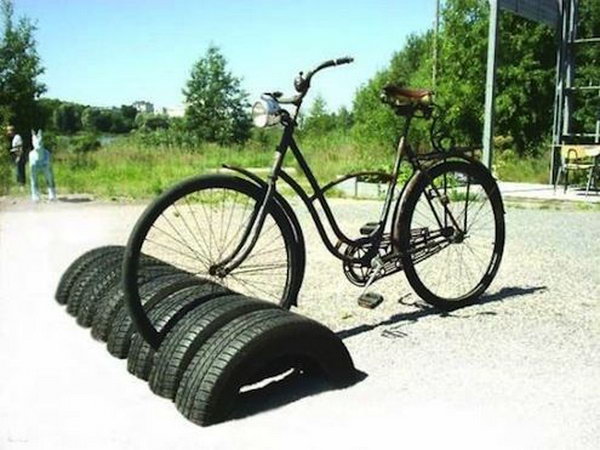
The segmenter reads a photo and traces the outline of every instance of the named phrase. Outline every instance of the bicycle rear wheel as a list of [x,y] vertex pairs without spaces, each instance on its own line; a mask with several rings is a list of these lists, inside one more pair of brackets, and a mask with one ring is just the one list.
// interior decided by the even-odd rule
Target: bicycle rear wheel
[[498,186],[489,172],[478,164],[459,161],[449,161],[440,164],[418,175],[407,189],[400,212],[399,219],[395,225],[405,273],[409,283],[416,293],[427,302],[444,309],[453,309],[473,303],[487,289],[497,273],[502,257],[505,238],[504,210]]
[[274,201],[268,202],[265,221],[253,250],[239,266],[226,275],[216,273],[214,268],[234,251],[241,239],[255,212],[260,206],[264,197],[264,190],[249,181],[236,177],[220,175],[210,175],[188,179],[160,195],[143,213],[136,224],[127,245],[123,265],[123,275],[124,289],[128,306],[138,330],[151,335],[156,330],[143,311],[139,294],[141,254],[151,256],[196,276],[220,284],[237,293],[273,302],[284,308],[290,308],[299,288],[299,251],[290,222],[279,204]]

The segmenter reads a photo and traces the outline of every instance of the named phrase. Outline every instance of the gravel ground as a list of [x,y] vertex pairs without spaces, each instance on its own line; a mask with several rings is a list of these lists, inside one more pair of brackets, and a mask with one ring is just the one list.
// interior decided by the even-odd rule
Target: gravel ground
[[[327,253],[306,213],[300,209],[308,247],[307,271],[298,311],[330,326],[344,338],[358,368],[368,376],[350,389],[328,392],[318,382],[302,380],[287,388],[279,387],[272,396],[248,400],[235,421],[204,429],[187,422],[170,403],[151,394],[147,386],[127,373],[124,364],[114,359],[53,302],[53,293],[62,271],[83,251],[99,245],[123,242],[144,205],[63,202],[37,205],[0,200],[0,448],[124,449],[183,448],[372,448],[378,444],[418,448],[557,448],[600,449],[600,212],[507,209],[507,247],[498,276],[481,304],[447,314],[428,308],[415,297],[401,273],[382,281],[375,287],[387,300],[373,312],[356,306],[359,289],[349,284],[341,272],[341,263]],[[378,202],[339,200],[333,202],[346,230],[354,233],[377,214]]]

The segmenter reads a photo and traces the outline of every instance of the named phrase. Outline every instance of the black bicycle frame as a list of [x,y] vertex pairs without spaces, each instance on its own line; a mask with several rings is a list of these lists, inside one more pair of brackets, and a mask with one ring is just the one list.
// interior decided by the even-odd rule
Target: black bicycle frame
[[[266,216],[266,209],[276,190],[276,183],[279,178],[283,179],[296,193],[306,206],[317,228],[319,234],[328,251],[338,258],[349,263],[367,263],[377,254],[381,243],[384,237],[384,231],[389,217],[400,168],[405,153],[408,153],[409,159],[415,168],[420,168],[418,162],[406,144],[406,139],[411,121],[410,115],[405,122],[403,134],[399,141],[392,175],[386,174],[389,179],[388,188],[377,227],[368,236],[358,239],[350,239],[340,228],[323,193],[345,179],[326,184],[322,189],[305,159],[293,136],[295,125],[293,119],[286,124],[280,143],[276,149],[274,162],[266,183],[266,191],[263,201],[258,205],[253,212],[248,225],[236,249],[218,265],[228,272],[234,270],[249,254],[256,243]],[[293,178],[282,169],[283,162],[288,150],[291,150],[314,193],[311,197]],[[363,246],[366,242],[370,244],[369,250],[361,258],[354,258],[341,253],[339,248],[342,243],[348,246]],[[325,226],[314,204],[315,199],[319,201],[328,223],[339,243],[334,244],[325,230]],[[249,243],[247,241],[250,236],[253,236]]]

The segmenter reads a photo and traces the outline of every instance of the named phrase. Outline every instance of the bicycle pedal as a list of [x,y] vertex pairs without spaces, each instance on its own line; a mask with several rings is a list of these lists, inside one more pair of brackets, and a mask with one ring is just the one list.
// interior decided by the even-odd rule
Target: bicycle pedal
[[363,294],[358,298],[358,305],[365,308],[370,309],[374,309],[382,303],[385,298],[380,294],[372,292],[367,292]]
[[364,225],[360,228],[360,234],[364,236],[367,236],[371,234],[379,225],[379,223],[375,222],[371,222]]

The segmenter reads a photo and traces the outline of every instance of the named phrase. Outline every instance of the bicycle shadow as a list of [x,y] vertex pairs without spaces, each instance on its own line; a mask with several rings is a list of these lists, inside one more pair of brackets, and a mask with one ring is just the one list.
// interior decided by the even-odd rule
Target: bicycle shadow
[[[284,376],[263,382],[261,386],[239,393],[235,403],[234,411],[227,421],[241,419],[284,406],[305,398],[340,389],[330,384],[326,377],[307,373],[296,369]],[[418,310],[406,313],[397,314],[382,322],[372,325],[362,325],[335,333],[339,338],[343,339],[384,326],[396,324],[400,322],[415,322],[427,316],[436,315],[443,317],[456,317],[465,318],[477,315],[495,315],[495,312],[478,312],[469,316],[458,316],[453,314],[458,311],[465,311],[471,306],[475,306],[497,302],[532,294],[538,291],[547,290],[546,286],[524,288],[518,287],[509,287],[492,294],[483,296],[477,304],[450,311],[443,311],[425,304],[400,302],[406,305],[417,306]],[[362,381],[369,375],[357,369],[355,381],[348,388]],[[392,334],[402,334],[402,332],[391,331]]]
[[[464,311],[472,307],[507,300],[505,299],[516,298],[532,294],[538,291],[543,291],[547,290],[547,286],[525,287],[504,287],[495,293],[482,296],[478,302],[471,305],[469,305],[449,311],[442,310],[424,303],[407,303],[400,301],[401,304],[417,307],[416,311],[396,314],[385,320],[376,324],[368,325],[361,325],[351,328],[339,331],[335,334],[342,340],[382,327],[396,324],[400,322],[409,322],[414,323],[425,317],[436,315],[441,317],[467,318],[476,315],[494,315],[497,313],[491,312],[479,312],[471,316],[458,316],[453,313],[460,311]],[[393,331],[388,332],[392,334],[397,333]],[[391,337],[404,337],[402,336],[388,336]],[[400,331],[400,335],[405,334]]]
[[290,404],[302,399],[320,394],[328,391],[345,389],[354,385],[364,380],[368,375],[362,371],[356,370],[356,379],[352,384],[343,388],[336,388],[323,376],[305,373],[299,370],[293,370],[290,374],[279,380],[272,381],[265,386],[245,392],[241,392],[236,400],[236,405],[234,413],[230,416],[229,420],[241,419],[247,417]]

